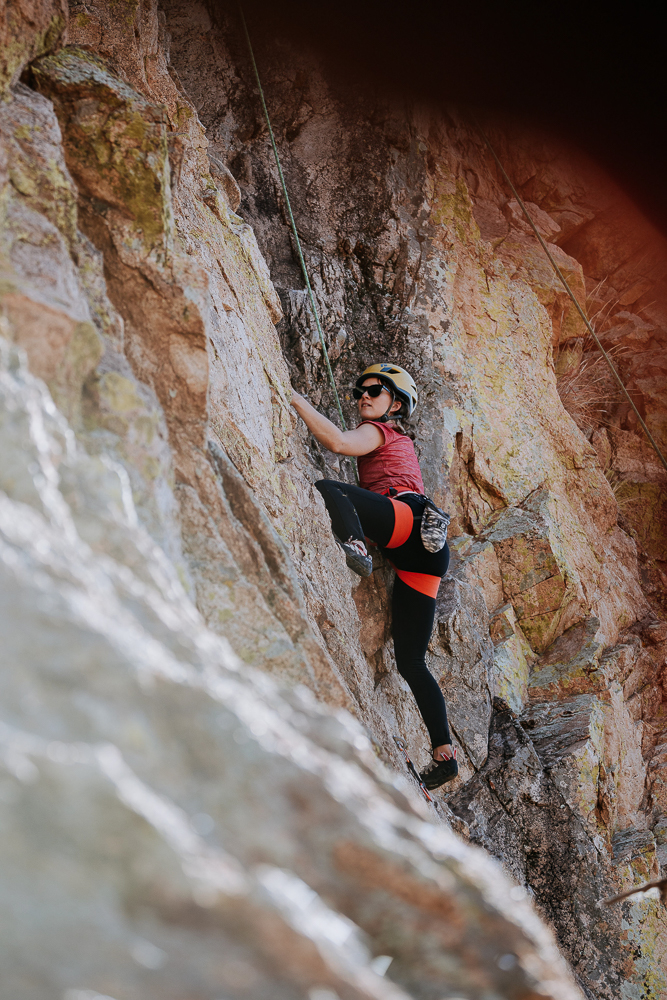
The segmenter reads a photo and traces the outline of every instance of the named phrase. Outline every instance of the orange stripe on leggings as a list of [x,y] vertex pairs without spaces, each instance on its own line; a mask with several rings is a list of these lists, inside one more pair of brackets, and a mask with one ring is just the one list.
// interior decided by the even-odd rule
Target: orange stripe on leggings
[[408,571],[400,570],[394,567],[397,575],[407,586],[434,599],[437,595],[441,578],[437,576]]
[[395,521],[393,532],[386,548],[396,548],[404,544],[408,539],[412,531],[414,521],[411,507],[407,504],[389,497],[394,509]]

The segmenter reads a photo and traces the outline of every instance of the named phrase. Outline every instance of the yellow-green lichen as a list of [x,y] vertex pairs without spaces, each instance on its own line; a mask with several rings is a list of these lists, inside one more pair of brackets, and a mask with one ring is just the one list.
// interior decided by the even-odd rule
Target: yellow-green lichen
[[20,163],[14,162],[10,168],[9,173],[10,181],[18,192],[26,196],[33,196],[37,194],[38,190],[38,186],[34,178],[28,172],[23,169]]
[[120,415],[127,415],[142,407],[142,402],[138,394],[136,383],[116,372],[107,372],[100,378],[99,391],[110,410]]
[[61,362],[55,375],[48,383],[57,406],[75,426],[80,422],[83,384],[98,363],[103,353],[103,344],[94,326],[88,322],[79,322],[74,327]]
[[[659,900],[639,897],[629,904],[629,917],[623,923],[628,939],[636,948],[633,966],[634,966],[632,979],[641,991],[641,1000],[662,1000],[667,994],[667,972],[665,954],[664,910]],[[646,881],[646,876],[642,874],[640,881]]]
[[[142,96],[109,72],[100,60],[81,49],[75,47],[39,61],[34,68],[39,88],[54,99],[64,134],[68,156],[74,173],[93,188],[88,193],[120,208],[132,218],[134,230],[148,250],[165,243],[171,233],[171,216],[168,155],[163,109],[146,101]],[[81,112],[82,89],[89,99],[85,114]]]
[[[158,409],[149,409],[134,381],[116,372],[106,372],[95,379],[89,390],[90,397],[85,414],[86,431],[92,432],[98,428],[109,430],[123,438],[127,437],[129,447],[134,451],[152,447],[159,433],[160,414]],[[151,482],[162,473],[161,463],[155,455],[150,454],[136,459],[143,477]]]
[[436,182],[431,219],[434,224],[452,229],[461,243],[477,242],[479,238],[479,232],[472,213],[472,206],[467,186],[463,179],[440,179]]
[[110,5],[114,10],[114,20],[121,23],[124,21],[127,26],[132,26],[135,24],[139,10],[139,0],[110,0]]
[[71,24],[73,27],[80,28],[85,28],[90,26],[96,22],[93,17],[87,13],[83,12],[78,14],[72,19]]
[[515,712],[520,713],[524,707],[526,696],[530,671],[530,662],[526,654],[531,652],[526,642],[514,633],[511,638],[495,647],[493,661],[496,684],[497,694],[510,705]]
[[186,124],[194,116],[194,112],[188,104],[179,103],[176,115],[176,122],[177,130],[181,130]]

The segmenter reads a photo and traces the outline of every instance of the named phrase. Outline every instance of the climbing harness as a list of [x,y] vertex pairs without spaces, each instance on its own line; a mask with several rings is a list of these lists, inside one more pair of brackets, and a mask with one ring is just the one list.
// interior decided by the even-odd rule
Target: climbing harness
[[323,353],[326,368],[343,429],[347,431],[347,427],[331,367],[330,361],[315,299],[312,289],[295,222],[270,119],[252,45],[243,10],[239,6],[239,11],[259,93],[282,189],[291,228],[299,260],[315,321]]
[[410,758],[404,741],[400,737],[394,736],[393,738],[397,748],[403,757],[409,772],[417,783],[422,793],[428,802],[433,803],[434,801]]
[[477,120],[473,119],[478,130],[504,178],[516,199],[521,209],[549,260],[558,278],[578,312],[587,329],[603,356],[615,380],[635,414],[646,436],[656,453],[663,467],[667,470],[667,462],[625,386],[611,358],[602,345],[584,311],[551,253],[519,194],[503,166],[483,129]]

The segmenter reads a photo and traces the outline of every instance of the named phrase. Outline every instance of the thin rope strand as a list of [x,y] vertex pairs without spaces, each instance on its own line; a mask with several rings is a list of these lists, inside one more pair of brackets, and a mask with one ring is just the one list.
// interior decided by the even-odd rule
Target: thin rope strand
[[243,10],[239,8],[241,18],[264,114],[289,218],[290,225],[294,238],[299,260],[309,297],[323,353],[326,368],[343,429],[347,431],[347,427],[334,378],[314,296],[310,282],[294,218],[269,115],[252,45]]
[[641,426],[664,468],[667,470],[667,462],[625,386],[611,358],[602,345],[580,304],[538,230],[523,201],[503,166],[479,122],[474,121],[484,141],[523,212],[526,218],[547,256],[560,281],[573,303],[608,365],[614,378],[638,419]]

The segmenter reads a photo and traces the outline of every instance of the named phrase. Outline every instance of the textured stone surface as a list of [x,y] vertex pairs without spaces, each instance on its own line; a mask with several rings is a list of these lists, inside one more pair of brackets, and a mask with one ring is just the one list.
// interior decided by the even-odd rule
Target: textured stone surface
[[[417,764],[426,764],[428,739],[407,687],[396,673],[390,642],[391,569],[376,556],[374,576],[361,582],[346,567],[312,482],[324,475],[351,478],[351,464],[322,451],[287,406],[290,379],[335,420],[319,344],[289,237],[271,155],[233,11],[177,0],[121,5],[72,3],[63,49],[58,6],[36,5],[24,32],[9,19],[12,88],[0,110],[2,334],[26,351],[30,371],[44,379],[62,417],[13,359],[5,376],[11,413],[3,456],[8,572],[4,621],[18,642],[7,678],[8,808],[18,930],[16,996],[90,1000],[89,990],[121,1000],[149,997],[400,997],[575,996],[524,896],[533,896],[589,996],[657,999],[664,993],[665,915],[651,899],[600,912],[597,896],[640,881],[665,861],[665,633],[657,618],[664,592],[663,476],[608,379],[597,402],[571,406],[557,377],[588,365],[592,356],[577,319],[466,120],[354,93],[305,54],[274,46],[252,25],[276,133],[346,415],[354,419],[349,389],[361,366],[391,356],[415,372],[421,399],[412,424],[428,490],[452,515],[452,574],[442,583],[428,662],[447,697],[462,769],[458,781],[439,792],[427,819],[377,764],[377,756],[402,769],[391,735],[403,735]],[[594,166],[547,140],[496,122],[488,130],[557,256],[608,342],[656,434],[662,435],[666,247]],[[512,888],[446,830],[446,823],[494,852],[520,884]],[[386,979],[377,975],[364,948],[394,958]],[[21,944],[37,913],[41,946],[28,954]],[[25,598],[26,627],[16,632],[15,601]],[[502,696],[522,721],[498,705],[489,734],[493,696]],[[371,737],[370,745],[340,709],[352,711]]]
[[[241,667],[226,643],[207,630],[159,547],[138,524],[123,468],[82,452],[42,383],[27,373],[15,349],[2,339],[0,346],[0,435],[4,459],[0,473],[0,557],[3,623],[2,718],[0,722],[3,930],[1,937],[3,986],[16,1000],[38,1000],[90,990],[122,1000],[193,996],[311,998],[318,989],[352,1000],[451,995],[533,997],[535,993],[565,1000],[579,996],[546,930],[493,863],[442,827],[428,822],[406,787],[379,764],[363,731],[350,717],[320,708],[305,688],[286,696],[265,676]],[[373,970],[372,954],[392,954],[392,983]]]
[[[53,94],[64,128],[68,162],[79,187],[81,223],[105,254],[109,289],[124,320],[125,350],[136,372],[155,392],[165,412],[171,441],[175,494],[183,527],[187,570],[200,606],[213,626],[225,630],[246,662],[261,662],[295,680],[309,672],[315,690],[325,661],[322,695],[338,704],[349,703],[336,669],[315,644],[306,619],[301,590],[289,581],[289,570],[275,574],[275,563],[284,557],[279,540],[262,543],[264,513],[248,488],[231,506],[221,482],[219,463],[210,458],[220,434],[231,456],[255,486],[264,481],[284,443],[284,427],[292,427],[285,415],[284,388],[286,370],[271,321],[280,309],[251,232],[222,203],[215,214],[202,199],[188,204],[208,228],[212,250],[220,258],[203,261],[218,272],[215,285],[209,272],[186,253],[174,230],[184,213],[175,217],[172,203],[165,112],[109,72],[100,60],[82,49],[70,48],[35,65],[37,85]],[[261,384],[252,400],[244,385],[246,412],[239,432],[217,404],[224,386],[230,388],[227,372],[247,365]],[[192,154],[198,199],[215,188],[208,174],[208,160],[195,145]],[[307,663],[294,652],[305,643],[310,653]],[[250,306],[240,319],[233,298]],[[273,363],[275,374],[268,382],[264,371]],[[186,225],[194,228],[199,220],[190,213]],[[229,482],[239,481],[235,469]]]
[[[658,443],[665,454],[667,407],[665,391],[665,352],[667,345],[667,246],[665,239],[603,173],[574,150],[560,149],[546,137],[537,137],[535,143],[512,142],[512,129],[492,135],[498,151],[521,186],[523,196],[536,202],[562,229],[552,239],[583,266],[586,284],[586,300],[590,315],[605,347],[611,350],[629,391]],[[626,401],[608,380],[605,388],[594,391],[596,413],[589,414],[589,428],[601,430],[604,436],[626,439],[619,453],[608,452],[604,464],[614,484],[625,526],[636,538],[641,546],[653,551],[641,560],[644,588],[655,609],[664,617],[665,569],[664,555],[654,550],[656,537],[664,537],[664,497],[667,484],[663,470],[640,432],[636,416]],[[655,466],[650,472],[637,474],[637,467]],[[659,531],[650,538],[650,525],[661,524]],[[589,364],[595,357],[590,352],[584,356]],[[648,482],[654,485],[648,489],[636,486]],[[601,367],[595,377],[605,375]]]
[[[541,651],[549,645],[559,627],[562,616],[573,611],[569,607],[575,595],[567,588],[567,567],[559,565],[554,550],[564,548],[552,543],[548,522],[541,513],[511,507],[493,515],[483,536],[493,544],[502,579],[503,595],[512,605],[523,630],[535,650]],[[548,509],[548,499],[545,495],[536,506]]]
[[487,756],[487,736],[491,707],[489,686],[491,681],[492,645],[488,636],[488,618],[485,603],[480,593],[467,585],[454,579],[446,579],[441,586],[436,609],[436,617],[428,665],[438,678],[447,699],[456,740],[476,770],[482,765]]
[[[378,350],[392,352],[426,377],[416,428],[429,491],[454,507],[453,532],[480,533],[495,510],[518,505],[549,481],[551,536],[568,536],[558,555],[569,566],[568,599],[597,605],[610,643],[620,622],[631,623],[639,595],[631,544],[616,526],[617,506],[597,467],[597,456],[559,407],[552,379],[554,324],[528,274],[509,267],[481,236],[472,211],[478,195],[502,207],[505,203],[463,122],[455,120],[449,133],[443,122],[416,115],[408,124],[390,104],[378,100],[372,124],[360,124],[353,95],[333,92],[305,59],[303,95],[284,77],[277,58],[260,42],[260,59],[294,204],[340,386],[350,383],[359,363],[371,361]],[[191,72],[188,54],[196,50],[200,65],[225,65],[235,81],[240,71],[226,42],[236,29],[230,20],[201,31],[187,26],[178,3],[168,10],[168,24],[173,22],[172,57],[207,126],[212,148],[237,174],[243,196],[239,210],[252,221],[280,293],[286,317],[281,336],[301,387],[316,401],[331,406],[286,231],[273,225],[280,202],[264,137],[246,140],[256,121],[253,102],[237,87],[212,92]],[[545,627],[544,643],[573,622],[557,607]],[[474,195],[463,176],[474,174],[478,188]],[[411,203],[411,192],[418,189],[425,195],[419,205]],[[363,178],[372,173],[377,179],[372,190]]]
[[17,79],[28,60],[48,51],[59,42],[67,23],[67,3],[63,0],[36,0],[30,3],[17,3],[10,0],[3,0],[0,9],[0,89],[4,94],[11,85],[16,83]]
[[569,629],[539,658],[530,678],[530,692],[533,699],[556,699],[564,694],[572,694],[595,689],[600,683],[599,663],[602,647],[596,639],[600,624],[598,619],[590,618]]
[[[469,825],[471,838],[502,860],[507,870],[535,893],[562,946],[576,957],[576,968],[588,992],[596,998],[641,995],[641,989],[658,998],[667,987],[667,979],[663,965],[665,928],[661,904],[655,899],[634,902],[624,910],[599,910],[598,901],[606,896],[621,875],[632,884],[647,872],[646,866],[640,870],[615,865],[609,846],[584,823],[595,807],[601,733],[601,712],[593,707],[591,696],[583,695],[554,706],[536,706],[518,723],[504,701],[496,700],[489,744],[489,757],[483,769],[449,800],[450,807]],[[639,839],[633,831],[634,842],[654,843],[650,831]]]
[[65,413],[76,421],[80,414],[82,384],[101,358],[101,342],[91,322],[91,313],[82,288],[83,282],[72,256],[79,249],[76,228],[76,192],[65,166],[58,125],[50,105],[19,84],[11,101],[3,104],[0,116],[5,161],[2,180],[5,198],[2,238],[3,279],[2,284],[3,312],[13,331],[15,338],[28,353],[33,370],[48,383],[55,398]]
[[494,645],[493,674],[493,694],[501,698],[517,713],[521,712],[527,700],[531,665],[535,660],[535,654],[529,645],[517,620],[511,604],[506,604],[496,610],[489,623],[490,636]]

